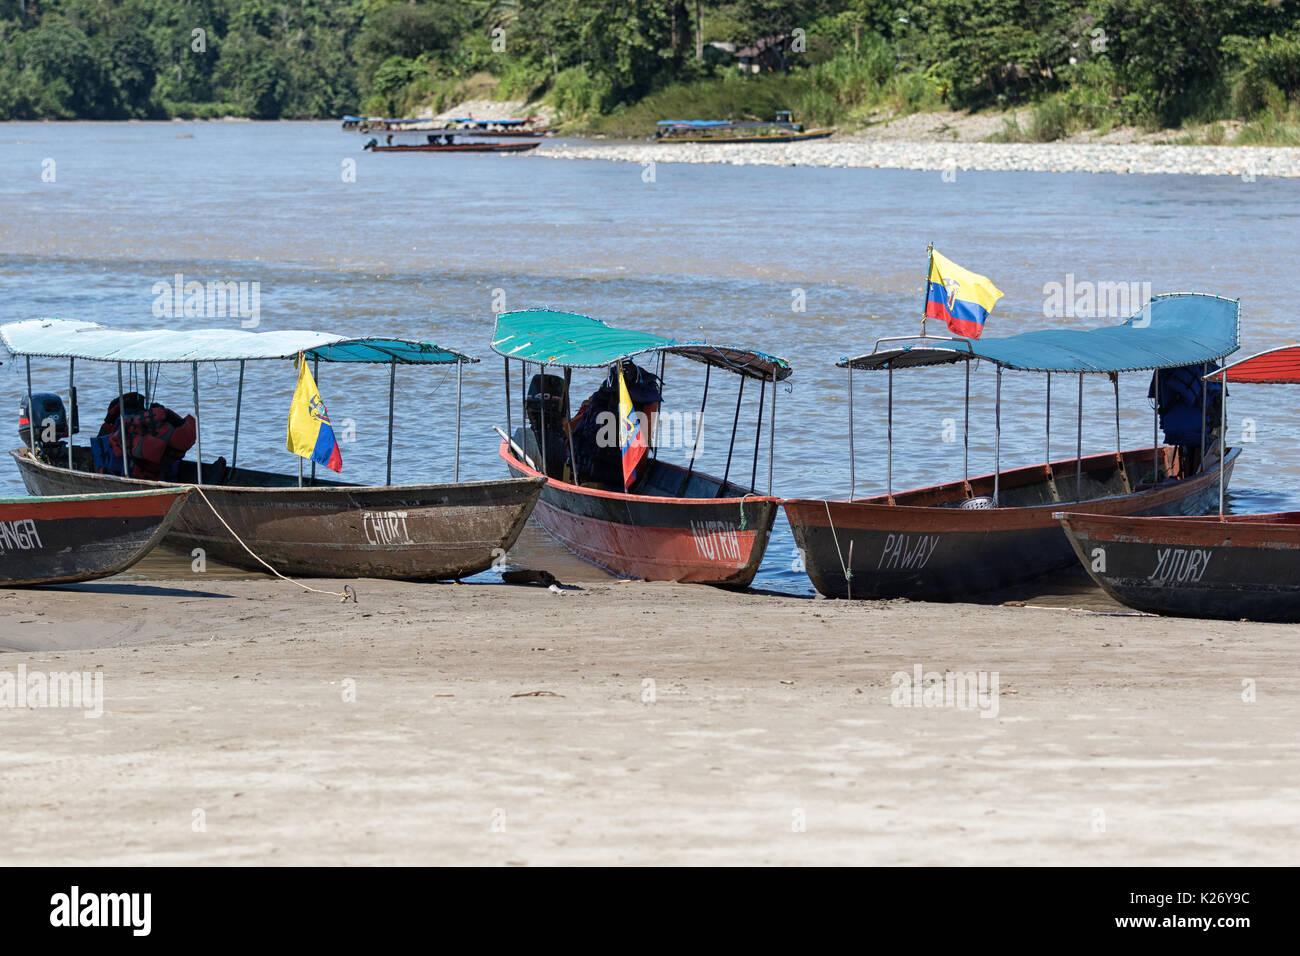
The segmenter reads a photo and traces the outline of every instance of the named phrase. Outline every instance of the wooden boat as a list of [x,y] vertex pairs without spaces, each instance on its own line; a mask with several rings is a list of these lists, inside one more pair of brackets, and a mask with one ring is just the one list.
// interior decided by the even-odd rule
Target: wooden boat
[[719,120],[667,120],[658,122],[653,141],[669,143],[725,144],[757,143],[785,143],[828,138],[837,131],[833,128],[804,129],[801,124],[792,123],[789,111],[782,111],[774,122],[738,122]]
[[[542,400],[540,422],[525,422],[498,451],[513,476],[548,479],[535,512],[537,522],[570,551],[619,577],[712,584],[732,588],[749,587],[763,558],[780,501],[771,494],[772,419],[775,413],[775,384],[792,374],[788,362],[764,353],[703,343],[680,343],[654,334],[612,328],[596,319],[568,313],[539,310],[501,313],[498,317],[491,347],[505,359],[508,426],[510,415],[510,361],[516,361],[535,366],[545,384],[547,368],[564,369],[564,398],[553,405],[549,424]],[[770,386],[768,492],[757,493],[758,442],[748,486],[730,480],[731,456],[721,479],[694,470],[695,448],[686,467],[651,458],[644,459],[632,488],[595,485],[572,468],[577,456],[573,436],[581,415],[570,417],[567,392],[574,368],[619,368],[639,356],[659,357],[661,363],[671,353],[706,365],[705,401],[707,405],[708,375],[716,367],[740,376],[737,421],[745,380],[760,380],[758,430],[761,434],[763,404]]]
[[394,132],[455,133],[465,136],[483,136],[542,137],[552,135],[551,127],[534,125],[545,121],[541,117],[511,118],[492,120],[477,120],[470,117],[441,119],[396,119],[348,116],[343,118],[342,127],[345,132]]
[[0,587],[73,583],[105,577],[129,569],[157,545],[177,518],[190,491],[182,487],[139,492],[48,497],[20,497],[0,498]]
[[[393,397],[397,365],[456,364],[459,403],[462,365],[475,359],[431,344],[384,338],[349,339],[327,333],[292,331],[259,333],[228,330],[130,332],[62,320],[37,320],[0,326],[0,338],[13,355],[35,356],[68,358],[74,359],[139,365],[155,369],[163,363],[192,365],[198,442],[196,461],[183,461],[171,482],[132,477],[129,460],[123,460],[124,475],[97,473],[89,448],[35,441],[12,453],[28,491],[39,496],[175,488],[177,484],[197,486],[164,540],[165,546],[187,553],[201,547],[208,558],[252,570],[266,571],[265,562],[280,573],[294,576],[375,577],[420,581],[458,579],[487,569],[512,547],[536,502],[543,480],[532,478],[463,482],[459,480],[460,415],[457,409],[455,478],[451,483],[392,485]],[[304,477],[300,458],[298,477],[237,467],[239,425],[245,361],[290,359],[300,354],[313,362],[385,363],[389,368],[389,434],[386,484],[366,487],[318,479]],[[197,364],[221,360],[240,364],[232,461],[203,459]]]
[[[856,369],[886,369],[890,377],[886,439],[888,484],[884,495],[838,501],[795,499],[783,504],[809,577],[819,592],[830,597],[954,600],[1013,585],[1070,565],[1073,552],[1054,516],[1065,510],[1108,515],[1197,515],[1211,509],[1221,481],[1226,484],[1239,451],[1207,455],[1203,437],[1199,455],[1162,446],[1083,456],[1080,428],[1075,457],[1003,471],[1000,466],[1001,376],[1004,369],[1079,375],[1079,416],[1082,421],[1082,374],[1108,374],[1115,385],[1117,446],[1119,442],[1118,372],[1198,366],[1217,360],[1237,349],[1238,304],[1215,296],[1182,294],[1158,297],[1123,325],[1091,330],[1057,330],[975,340],[927,336],[880,340],[871,354],[842,360],[850,379],[850,435],[852,426],[852,372]],[[892,491],[892,381],[893,369],[964,363],[968,422],[970,362],[987,361],[997,368],[995,472],[946,484],[898,493]],[[1050,448],[1050,376],[1046,444]]]
[[[1219,515],[1194,518],[1143,518],[1058,512],[1058,517],[1077,556],[1097,584],[1117,601],[1139,610],[1169,615],[1285,622],[1300,622],[1300,513],[1224,515],[1224,494],[1221,488]],[[1216,382],[1300,384],[1300,346],[1288,346],[1255,355],[1211,373],[1208,378]],[[1220,441],[1227,422],[1224,402]]]
[[428,136],[425,143],[405,143],[381,145],[373,138],[366,143],[363,148],[375,152],[439,152],[446,153],[467,152],[516,153],[529,151],[537,148],[541,144],[537,142],[485,142],[477,141],[463,142],[459,141],[454,135]]

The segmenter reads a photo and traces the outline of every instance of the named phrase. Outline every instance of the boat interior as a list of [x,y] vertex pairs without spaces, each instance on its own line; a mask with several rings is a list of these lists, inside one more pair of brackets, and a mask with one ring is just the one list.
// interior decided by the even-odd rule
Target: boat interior
[[[729,480],[725,482],[716,477],[649,456],[638,469],[637,480],[627,493],[641,496],[692,499],[740,498],[746,496],[756,496],[758,492]],[[530,429],[515,428],[514,443],[522,446],[538,472],[542,472],[541,456],[535,433]],[[563,446],[553,445],[548,451],[548,463],[555,474],[551,479],[569,481],[567,464],[567,451]],[[582,487],[605,491],[624,493],[624,488],[583,481]],[[552,453],[563,463],[562,473],[549,458]]]
[[[1079,460],[1074,458],[1003,471],[998,480],[998,503],[1000,507],[1031,507],[1125,495],[1155,488],[1152,469],[1153,449],[1148,448],[1094,455]],[[993,507],[994,475],[988,474],[969,479],[887,495],[856,499],[863,502],[921,507],[976,508]],[[1176,448],[1165,446],[1160,449],[1160,484],[1189,477],[1191,473]]]
[[[298,474],[283,474],[239,467],[231,469],[224,457],[203,463],[203,486],[216,486],[266,488],[299,487]],[[304,472],[302,482],[303,487],[347,487],[356,485],[347,482],[325,479],[319,474],[326,469],[318,466],[315,481],[310,477],[310,464],[304,463]],[[73,470],[95,474],[92,454],[88,447],[73,446]],[[191,484],[199,482],[196,462],[182,458],[178,463],[176,483]],[[67,468],[66,449],[62,455],[54,455],[46,464]]]

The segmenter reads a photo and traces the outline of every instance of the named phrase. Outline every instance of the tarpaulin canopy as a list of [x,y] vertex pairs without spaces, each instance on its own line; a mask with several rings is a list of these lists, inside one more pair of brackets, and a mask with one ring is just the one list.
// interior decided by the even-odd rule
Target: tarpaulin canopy
[[784,359],[764,353],[738,347],[717,345],[701,342],[680,342],[654,333],[613,328],[600,320],[578,314],[547,310],[521,310],[498,314],[491,348],[500,355],[537,364],[574,368],[604,367],[645,353],[671,353],[753,378],[785,380],[793,370]]
[[420,364],[442,364],[477,361],[469,356],[428,343],[376,337],[351,338],[323,332],[294,330],[256,332],[234,329],[176,330],[125,330],[109,328],[91,322],[57,319],[35,319],[0,325],[0,339],[12,355],[129,363],[183,363],[291,358],[301,352],[322,361],[337,362]]
[[1040,330],[1002,337],[983,337],[977,340],[918,337],[916,344],[878,348],[869,354],[839,360],[838,366],[859,369],[901,368],[952,363],[980,359],[1008,369],[1045,372],[1104,373],[1182,367],[1217,361],[1239,349],[1239,301],[1201,293],[1176,293],[1157,296],[1122,324],[1087,330]]
[[1290,345],[1269,350],[1230,364],[1204,377],[1211,381],[1221,381],[1225,379],[1230,382],[1270,384],[1300,384],[1300,346]]

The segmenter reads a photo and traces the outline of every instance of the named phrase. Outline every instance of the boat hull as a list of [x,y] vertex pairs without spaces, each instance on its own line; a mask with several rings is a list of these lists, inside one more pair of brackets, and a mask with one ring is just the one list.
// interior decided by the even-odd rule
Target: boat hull
[[[793,500],[783,503],[804,565],[817,591],[829,597],[872,599],[903,598],[934,601],[957,600],[1016,585],[1071,565],[1075,554],[1055,515],[1065,510],[1114,515],[1202,515],[1218,502],[1218,466],[1187,478],[1119,494],[1104,494],[1092,499],[1061,501],[1058,496],[1072,487],[1075,459],[1043,465],[1003,473],[1005,495],[1033,487],[1026,479],[1041,478],[1044,502],[1022,506],[965,510],[955,507],[898,504],[899,499],[928,499],[930,488],[898,495],[891,504],[887,498],[847,501]],[[1116,453],[1083,459],[1083,469],[1093,479],[1107,468],[1118,474]],[[1152,451],[1124,452],[1128,468],[1151,462]],[[987,495],[992,489],[992,475],[970,480],[969,490]],[[1228,476],[1237,453],[1234,449],[1227,462]]]
[[[751,584],[764,555],[780,501],[773,497],[681,498],[619,493],[586,488],[551,479],[544,487],[534,515],[540,525],[571,552],[621,578],[706,584],[744,590]],[[529,478],[540,474],[513,456],[503,441],[499,453],[513,475]],[[721,484],[707,476],[695,475],[695,479]],[[679,472],[675,466],[658,465]]]
[[[346,485],[274,487],[203,485],[185,504],[163,545],[188,554],[201,548],[207,558],[249,570],[266,571],[214,514],[213,508],[254,553],[281,574],[297,577],[367,577],[417,581],[455,580],[486,570],[513,546],[537,500],[543,482],[532,479],[367,487]],[[160,483],[71,470],[38,462],[22,450],[13,453],[26,486],[31,494],[50,495],[176,487]]]
[[126,570],[147,555],[162,539],[177,518],[189,493],[188,489],[174,488],[157,491],[119,495],[79,495],[71,497],[0,499],[0,586],[11,587],[82,582],[108,576]]
[[1078,558],[1098,585],[1117,601],[1136,609],[1164,615],[1283,622],[1300,622],[1300,513],[1184,518],[1104,516],[1066,512],[1060,520]]

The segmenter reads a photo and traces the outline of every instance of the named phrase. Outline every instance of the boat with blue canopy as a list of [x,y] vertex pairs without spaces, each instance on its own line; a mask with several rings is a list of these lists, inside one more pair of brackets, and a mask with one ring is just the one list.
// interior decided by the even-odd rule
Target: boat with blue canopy
[[[376,336],[355,338],[315,331],[175,330],[122,330],[82,321],[39,318],[0,326],[0,340],[11,355],[26,358],[27,386],[19,432],[25,446],[10,452],[31,495],[64,495],[196,486],[164,541],[164,546],[252,570],[272,569],[285,575],[435,580],[458,579],[487,569],[514,544],[535,504],[543,481],[535,477],[462,482],[459,478],[462,368],[478,359],[431,343]],[[237,464],[246,362],[309,362],[318,376],[320,363],[358,363],[388,367],[388,428],[385,484],[359,485],[317,478],[315,460],[308,475],[299,456],[296,475],[252,469]],[[455,366],[457,394],[452,483],[392,484],[392,459],[395,386],[398,366]],[[230,460],[205,458],[199,370],[206,363],[237,363],[238,379]],[[104,425],[88,447],[73,445],[78,428],[75,375],[78,361],[116,365],[118,390]],[[193,413],[181,417],[161,404],[162,368],[190,367]],[[33,391],[31,358],[68,361],[67,404],[55,393]],[[127,390],[126,381],[142,382],[141,391]],[[46,430],[42,425],[59,420],[68,424]],[[193,462],[184,457],[191,446],[196,451]]]
[[[779,504],[772,490],[776,387],[793,371],[784,359],[747,348],[696,341],[682,342],[650,332],[616,328],[589,316],[549,310],[524,310],[498,314],[491,346],[504,360],[507,426],[498,452],[513,476],[548,478],[534,515],[543,528],[572,552],[620,577],[704,583],[734,588],[748,588],[762,560]],[[694,427],[673,429],[678,442],[688,453],[685,465],[661,459],[660,424],[675,413],[663,411],[665,365],[670,356],[704,366],[704,389],[698,416],[691,410]],[[695,469],[713,370],[735,375],[738,385],[725,471],[720,479]],[[734,451],[747,382],[758,384],[754,452],[748,477],[733,477]],[[601,370],[605,375],[599,386],[575,413],[569,405],[573,370]],[[521,420],[516,428],[512,408],[511,362],[521,364]],[[767,491],[757,491],[765,410],[767,406]]]
[[[927,335],[880,339],[870,353],[839,360],[848,377],[850,492],[847,501],[792,499],[783,504],[806,569],[819,593],[835,597],[952,600],[1011,586],[1071,565],[1075,557],[1055,515],[1063,511],[1117,515],[1200,515],[1212,508],[1221,480],[1225,485],[1240,449],[1221,449],[1213,442],[1219,430],[1221,389],[1201,386],[1204,377],[1239,347],[1239,302],[1213,295],[1183,293],[1157,296],[1122,324],[1089,330],[1045,330],[976,339]],[[964,473],[960,481],[897,492],[893,488],[893,375],[896,370],[961,364],[965,370]],[[1044,373],[1047,381],[1043,463],[1003,471],[1001,462],[1002,378],[1009,371]],[[888,376],[885,424],[886,483],[883,495],[857,498],[853,377],[855,371],[883,372]],[[969,471],[970,369],[982,362],[996,369],[993,472],[972,477]],[[1115,393],[1115,451],[1085,456],[1082,449],[1083,384],[1086,375],[1106,375]],[[1151,445],[1125,450],[1121,438],[1118,375],[1133,372],[1153,372]],[[1051,460],[1051,391],[1053,375],[1078,378],[1075,456]],[[1159,441],[1162,423],[1167,443]]]
[[[1159,614],[1224,619],[1281,622],[1300,622],[1300,513],[1226,514],[1226,486],[1220,485],[1218,514],[1194,517],[1147,517],[1078,513],[1071,508],[1057,515],[1079,559],[1094,581],[1113,599],[1136,609]],[[1225,386],[1225,398],[1221,405],[1219,439],[1221,447],[1226,431],[1226,384],[1300,384],[1300,345],[1273,348],[1208,373],[1208,381]]]

